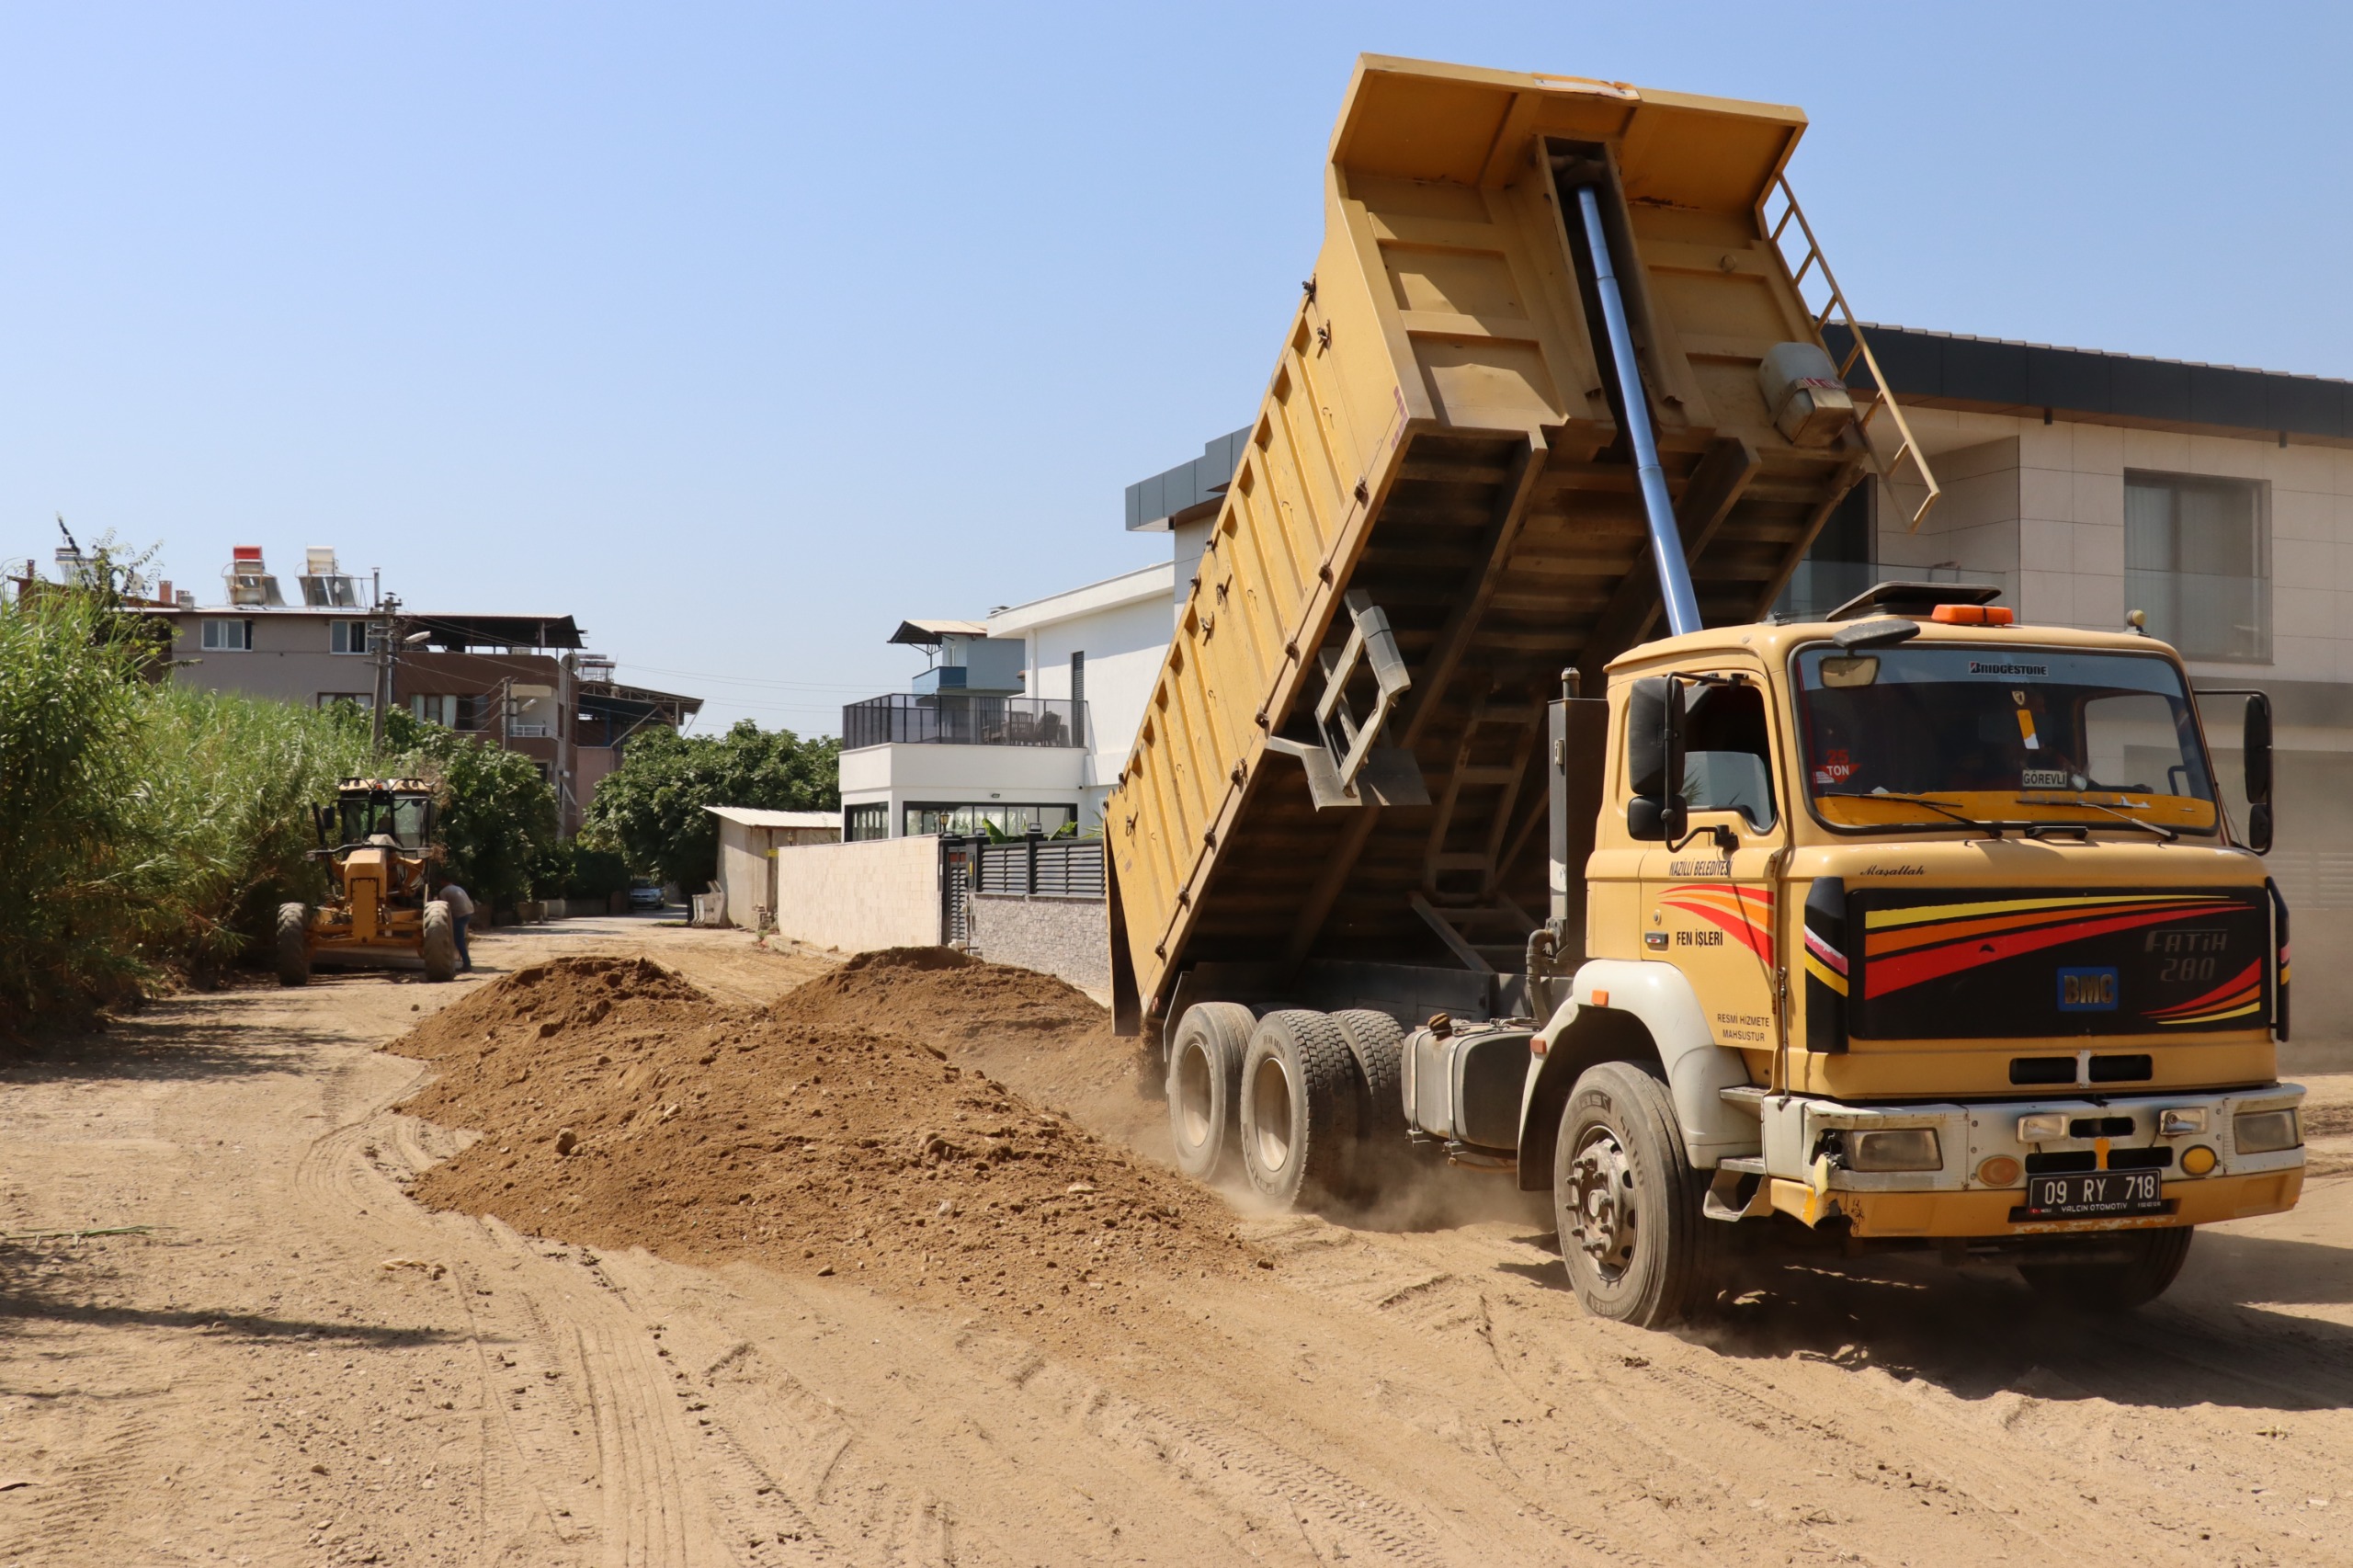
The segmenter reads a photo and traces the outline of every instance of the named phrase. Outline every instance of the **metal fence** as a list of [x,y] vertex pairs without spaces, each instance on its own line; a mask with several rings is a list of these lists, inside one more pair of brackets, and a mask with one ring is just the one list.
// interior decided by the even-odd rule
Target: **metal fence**
[[1076,748],[1086,744],[1088,719],[1086,701],[990,696],[892,694],[846,705],[843,710],[843,744],[845,750],[888,744],[950,744]]
[[962,899],[972,894],[1100,900],[1107,895],[1102,839],[1051,839],[1034,835],[1012,842],[992,843],[981,839],[942,836],[943,933],[953,927],[960,935],[943,940],[961,939],[964,918]]
[[940,943],[944,946],[963,946],[971,940],[968,899],[973,870],[973,853],[979,843],[950,835],[939,839]]

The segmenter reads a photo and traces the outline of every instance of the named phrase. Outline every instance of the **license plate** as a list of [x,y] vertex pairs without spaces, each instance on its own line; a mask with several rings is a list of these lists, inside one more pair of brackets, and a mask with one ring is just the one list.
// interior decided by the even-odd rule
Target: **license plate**
[[2158,1170],[2095,1172],[2029,1176],[2025,1212],[2032,1218],[2063,1218],[2153,1214],[2165,1212]]

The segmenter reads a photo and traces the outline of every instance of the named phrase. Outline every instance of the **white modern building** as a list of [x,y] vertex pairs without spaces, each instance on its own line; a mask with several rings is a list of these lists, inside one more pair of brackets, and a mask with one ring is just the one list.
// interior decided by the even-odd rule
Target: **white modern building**
[[904,621],[890,641],[926,650],[932,664],[904,691],[846,706],[840,778],[845,839],[858,840],[945,833],[1095,831],[1109,787],[1125,760],[1170,633],[1170,606],[1177,586],[1172,564],[1162,563],[998,611],[982,620]]

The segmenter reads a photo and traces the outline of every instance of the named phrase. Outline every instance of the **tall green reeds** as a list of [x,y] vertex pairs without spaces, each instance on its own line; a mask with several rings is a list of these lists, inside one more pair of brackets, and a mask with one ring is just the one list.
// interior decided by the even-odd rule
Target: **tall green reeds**
[[178,975],[205,985],[266,931],[279,901],[323,897],[326,873],[305,854],[316,846],[311,808],[333,798],[337,779],[356,774],[418,776],[440,785],[450,870],[485,904],[510,904],[527,892],[529,866],[556,837],[554,798],[528,758],[392,714],[395,755],[373,759],[366,715],[189,689],[161,678],[156,648],[141,619],[115,609],[106,593],[44,592],[0,605],[0,1031],[120,999]]
[[136,744],[144,700],[135,644],[109,634],[112,618],[92,597],[43,595],[0,607],[0,1028],[77,998],[103,999],[137,982],[144,971],[134,943],[124,938],[138,925],[136,911],[159,890],[158,867],[142,833]]

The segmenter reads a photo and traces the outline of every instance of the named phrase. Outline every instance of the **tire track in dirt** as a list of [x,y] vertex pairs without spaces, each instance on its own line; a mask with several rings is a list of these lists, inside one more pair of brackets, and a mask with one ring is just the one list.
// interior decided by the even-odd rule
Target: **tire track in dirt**
[[142,1461],[144,1425],[132,1417],[108,1418],[96,1439],[85,1438],[92,1449],[55,1475],[41,1482],[41,1492],[28,1510],[22,1529],[0,1539],[0,1558],[11,1562],[71,1562],[103,1559],[108,1522],[122,1510],[139,1507],[142,1496],[152,1498],[152,1466]]
[[[719,1555],[759,1565],[826,1561],[823,1540],[758,1491],[767,1481],[747,1473],[712,1473],[701,1461],[704,1443],[679,1406],[646,1325],[633,1318],[608,1287],[585,1278],[573,1249],[544,1251],[502,1222],[426,1214],[403,1191],[404,1180],[449,1152],[452,1135],[382,1108],[414,1092],[426,1070],[387,1074],[378,1056],[333,1077],[329,1112],[368,1108],[313,1141],[298,1164],[293,1189],[319,1231],[364,1241],[368,1247],[449,1261],[447,1289],[471,1330],[484,1410],[481,1536],[483,1561],[533,1534],[589,1551],[608,1568],[702,1564]],[[362,1072],[375,1080],[364,1092],[350,1080]]]
[[[1463,1354],[1485,1362],[1523,1402],[1539,1409],[1583,1407],[1618,1443],[1652,1454],[1649,1467],[1685,1514],[1695,1507],[1717,1528],[1760,1550],[1803,1541],[1809,1550],[1846,1550],[1850,1541],[1822,1528],[1841,1522],[1836,1513],[1804,1498],[1855,1489],[1836,1484],[1791,1488],[1790,1475],[1865,1478],[1870,1491],[1848,1499],[1848,1512],[1875,1492],[1932,1497],[1983,1538],[2008,1536],[2024,1545],[2056,1548],[2084,1529],[2113,1529],[2121,1524],[2117,1509],[2065,1506],[2055,1495],[2047,1464],[1952,1455],[1912,1403],[1853,1371],[1847,1406],[1858,1415],[1898,1413],[1907,1426],[1893,1484],[1885,1480],[1886,1442],[1830,1414],[1842,1405],[1790,1391],[1747,1365],[1673,1335],[1630,1335],[1583,1317],[1567,1296],[1536,1298],[1516,1282],[1498,1291],[1479,1287],[1475,1277],[1505,1266],[1514,1244],[1475,1230],[1442,1234],[1344,1233],[1345,1242],[1295,1222],[1275,1226],[1260,1244],[1281,1252],[1313,1294],[1397,1323],[1426,1346],[1451,1338]],[[1626,1488],[1623,1460],[1593,1465],[1555,1450],[1538,1455],[1552,1494],[1566,1482],[1605,1498]],[[1497,1454],[1497,1483],[1534,1506],[1507,1456]],[[2030,1512],[2055,1512],[2063,1518],[2038,1528],[2019,1522]],[[1734,1498],[1768,1498],[1766,1520]],[[1608,1348],[1621,1337],[1640,1350]]]
[[[668,1311],[673,1337],[705,1358],[699,1395],[730,1411],[730,1436],[767,1475],[793,1477],[801,1506],[835,1541],[857,1540],[862,1562],[1093,1562],[1126,1555],[1115,1527],[1055,1500],[1108,1494],[1134,1511],[1157,1483],[1146,1467],[1119,1462],[1114,1482],[1104,1462],[1122,1456],[1073,1444],[1079,1435],[1005,1381],[960,1364],[953,1329],[931,1317],[865,1318],[863,1293],[849,1286],[829,1290],[762,1275],[759,1301],[706,1288]],[[1211,1515],[1198,1520],[1207,1532],[1219,1528]],[[877,1437],[877,1430],[902,1434],[900,1444]]]

